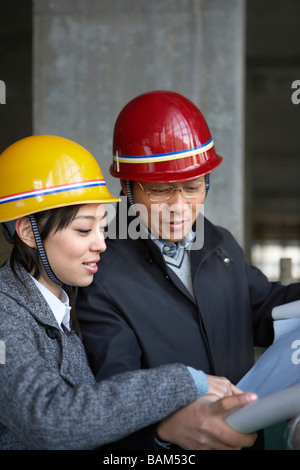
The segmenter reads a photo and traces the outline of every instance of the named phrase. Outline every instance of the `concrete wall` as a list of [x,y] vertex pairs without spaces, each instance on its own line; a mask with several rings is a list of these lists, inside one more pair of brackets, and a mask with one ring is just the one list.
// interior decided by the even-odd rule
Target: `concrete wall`
[[32,45],[32,12],[30,0],[1,0],[0,5],[0,80],[5,83],[5,105],[0,105],[0,153],[11,144],[17,140],[32,134],[32,88],[31,84],[32,76],[31,72],[32,64],[31,43]]
[[244,238],[244,134],[244,0],[124,0],[33,0],[33,61],[33,123],[34,133],[49,133],[61,135],[75,140],[88,148],[98,160],[111,191],[119,193],[119,183],[108,174],[111,160],[111,143],[114,121],[124,104],[139,93],[154,89],[169,89],[183,94],[197,104],[207,119],[218,151],[224,158],[223,164],[213,173],[211,190],[206,204],[205,213],[212,221],[229,228],[242,245]]

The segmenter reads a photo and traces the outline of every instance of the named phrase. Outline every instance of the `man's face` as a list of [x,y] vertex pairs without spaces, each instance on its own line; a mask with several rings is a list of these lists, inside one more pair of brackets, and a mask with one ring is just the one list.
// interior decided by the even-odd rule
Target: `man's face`
[[[200,211],[202,205],[205,199],[206,192],[204,177],[200,177],[186,182],[164,183],[133,182],[133,188],[134,202],[142,220],[148,227],[153,235],[167,242],[172,243],[179,242],[185,237],[192,227]],[[162,201],[160,200],[165,198],[169,199]]]

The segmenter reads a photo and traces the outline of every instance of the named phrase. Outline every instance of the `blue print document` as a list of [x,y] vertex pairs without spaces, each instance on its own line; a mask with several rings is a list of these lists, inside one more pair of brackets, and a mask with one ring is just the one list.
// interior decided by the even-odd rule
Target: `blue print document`
[[228,414],[226,418],[226,422],[237,431],[247,433],[255,432],[259,430],[280,422],[294,418],[300,414],[300,384],[286,389],[267,396],[242,408],[240,408]]
[[276,320],[274,323],[275,336],[273,344],[269,347],[256,363],[237,385],[238,387],[247,392],[254,392],[261,398],[294,385],[300,383],[300,318],[292,318],[290,319]]
[[228,416],[227,422],[236,429],[245,432],[252,432],[280,421],[293,418],[300,413],[300,300],[274,308],[272,314],[274,321],[274,340],[272,344],[237,385],[241,389],[246,392],[255,392],[260,400],[241,409],[235,411]]

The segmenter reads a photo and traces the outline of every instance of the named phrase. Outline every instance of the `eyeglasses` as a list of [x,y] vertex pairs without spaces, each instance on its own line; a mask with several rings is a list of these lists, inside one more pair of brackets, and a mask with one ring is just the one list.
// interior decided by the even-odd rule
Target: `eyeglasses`
[[171,199],[174,194],[176,190],[180,191],[183,196],[188,199],[196,198],[204,194],[209,187],[204,180],[203,182],[188,182],[180,188],[175,187],[171,185],[166,185],[154,186],[147,190],[146,190],[139,181],[138,183],[142,190],[147,194],[150,201],[155,202],[163,202]]

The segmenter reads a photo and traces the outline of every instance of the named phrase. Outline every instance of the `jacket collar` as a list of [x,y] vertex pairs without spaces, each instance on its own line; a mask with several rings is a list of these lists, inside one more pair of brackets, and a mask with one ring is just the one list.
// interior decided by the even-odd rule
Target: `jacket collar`
[[30,306],[30,312],[39,322],[52,327],[58,328],[57,322],[50,308],[29,274],[21,265],[16,265],[16,271],[18,275],[18,279],[14,274],[11,269],[8,261],[1,269],[1,276],[5,281],[5,282],[1,280],[1,290],[7,295],[12,297],[17,300],[19,304],[29,311],[28,306]]
[[192,250],[191,255],[191,261],[192,275],[194,276],[196,271],[202,264],[205,260],[208,257],[215,251],[216,251],[219,245],[223,239],[223,237],[221,233],[216,226],[213,225],[208,219],[204,218],[204,235],[203,244],[202,248],[196,250]]
[[[209,255],[216,250],[223,238],[221,231],[207,219],[201,215],[198,217],[203,217],[204,223],[204,240],[202,248],[191,250],[191,259],[192,275],[194,276],[195,272]],[[154,259],[166,271],[166,265],[161,251],[157,245],[147,236],[132,241],[129,236],[128,229],[127,231],[127,235],[129,243],[133,243],[136,249],[140,251],[144,251],[147,260],[150,262]],[[119,218],[120,204],[126,204],[124,198],[123,201],[117,205],[117,214],[116,218],[117,228],[117,233],[120,233]],[[127,216],[127,229],[132,222],[134,223],[136,216]],[[129,203],[127,200],[127,215],[130,207]],[[120,196],[124,196],[122,192]],[[124,205],[122,209],[124,211]]]
[[[192,265],[199,267],[208,256],[217,249],[219,245],[223,238],[222,234],[220,232],[208,219],[204,218],[204,237],[203,246],[198,249],[191,249],[191,259]],[[160,258],[163,258],[161,251],[152,240],[149,238],[144,241],[149,249],[157,259],[158,253]]]

